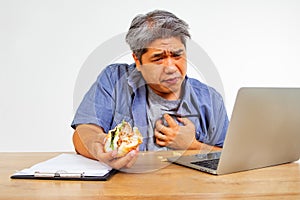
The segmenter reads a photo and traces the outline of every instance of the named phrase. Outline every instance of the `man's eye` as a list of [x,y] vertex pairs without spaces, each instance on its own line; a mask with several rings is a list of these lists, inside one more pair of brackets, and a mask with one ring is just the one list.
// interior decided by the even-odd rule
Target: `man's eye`
[[182,55],[180,54],[173,54],[172,56],[176,58],[180,57]]
[[156,58],[158,59],[154,59],[153,62],[157,62],[162,60],[164,58]]

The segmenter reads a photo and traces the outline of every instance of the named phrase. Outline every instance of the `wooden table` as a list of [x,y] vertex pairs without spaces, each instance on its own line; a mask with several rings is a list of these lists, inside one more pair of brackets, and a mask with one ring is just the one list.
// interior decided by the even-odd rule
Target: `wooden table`
[[300,199],[300,166],[299,162],[260,169],[219,176],[211,175],[187,168],[165,162],[165,157],[175,152],[150,152],[146,153],[140,153],[139,159],[136,165],[132,170],[140,173],[131,173],[119,172],[113,176],[110,180],[102,182],[98,181],[68,181],[46,180],[30,180],[10,179],[10,176],[17,170],[29,167],[39,162],[46,160],[61,153],[0,153],[0,199],[6,200],[25,199],[70,199],[74,200],[81,199],[85,200],[92,199],[160,199],[248,199]]

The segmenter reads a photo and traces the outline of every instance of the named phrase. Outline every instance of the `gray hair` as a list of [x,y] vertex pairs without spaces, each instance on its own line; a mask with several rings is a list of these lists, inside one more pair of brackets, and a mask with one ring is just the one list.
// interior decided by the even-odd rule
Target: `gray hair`
[[174,37],[179,37],[182,43],[186,46],[186,39],[191,38],[191,37],[188,31],[188,24],[184,21],[180,19],[173,14],[167,11],[159,10],[155,10],[148,13],[144,15],[144,14],[137,15],[132,21],[131,25],[127,33],[126,37],[126,41],[129,45],[132,52],[136,55],[141,63],[141,58],[143,54],[147,52],[147,46],[156,39],[160,39]]

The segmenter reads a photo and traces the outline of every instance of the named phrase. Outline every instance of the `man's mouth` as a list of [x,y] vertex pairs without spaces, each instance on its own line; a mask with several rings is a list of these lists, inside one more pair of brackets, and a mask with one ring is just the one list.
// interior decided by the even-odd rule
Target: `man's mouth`
[[163,80],[163,82],[164,82],[171,85],[178,83],[178,81],[181,79],[178,77],[173,77],[175,78],[171,78]]

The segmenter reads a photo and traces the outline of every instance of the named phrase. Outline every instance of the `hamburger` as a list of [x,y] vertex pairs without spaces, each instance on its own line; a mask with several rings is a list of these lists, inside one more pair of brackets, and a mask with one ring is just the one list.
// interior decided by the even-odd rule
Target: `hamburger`
[[115,150],[117,150],[117,157],[121,157],[126,155],[126,154],[132,150],[136,150],[138,146],[142,143],[143,139],[143,138],[137,127],[132,128],[130,124],[124,120],[113,129],[109,131],[106,137],[106,138],[104,146],[104,152],[109,152]]

